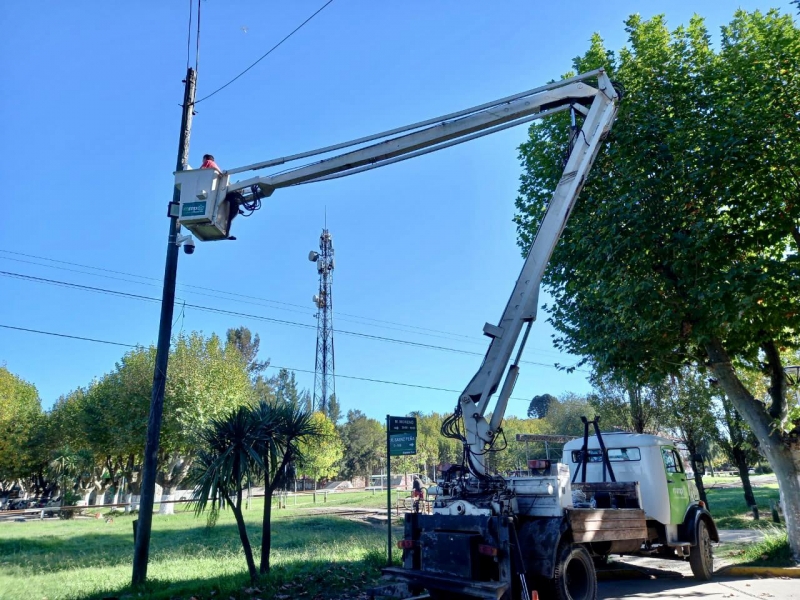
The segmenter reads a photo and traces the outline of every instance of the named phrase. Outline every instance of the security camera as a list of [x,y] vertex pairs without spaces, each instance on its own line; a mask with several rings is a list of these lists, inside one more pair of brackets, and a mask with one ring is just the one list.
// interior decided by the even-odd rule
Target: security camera
[[184,252],[188,255],[193,254],[195,250],[195,243],[191,235],[178,235],[175,243],[179,246],[183,246]]

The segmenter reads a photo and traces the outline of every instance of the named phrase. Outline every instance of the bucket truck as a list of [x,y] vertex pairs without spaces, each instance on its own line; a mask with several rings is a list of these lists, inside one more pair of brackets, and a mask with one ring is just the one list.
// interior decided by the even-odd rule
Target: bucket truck
[[[570,465],[532,461],[527,474],[508,477],[489,474],[485,457],[503,446],[502,420],[520,371],[519,362],[537,312],[539,287],[547,265],[603,141],[612,126],[621,92],[602,68],[478,106],[340,144],[222,171],[208,169],[176,171],[175,182],[180,189],[180,204],[171,208],[185,228],[202,241],[230,239],[235,216],[252,214],[264,200],[283,188],[344,177],[432,152],[567,110],[571,114],[570,147],[560,178],[504,311],[496,323],[485,323],[483,333],[491,339],[482,364],[459,397],[454,414],[444,421],[441,434],[458,440],[463,446],[463,459],[436,490],[432,514],[406,514],[402,567],[389,567],[383,571],[396,580],[381,591],[407,597],[427,590],[432,598],[480,598],[533,600],[539,589],[548,589],[558,600],[593,600],[596,596],[596,580],[592,556],[601,552],[633,552],[662,541],[667,549],[698,547],[698,532],[703,529],[706,543],[717,534],[709,515],[697,503],[685,528],[672,527],[673,538],[661,540],[643,508],[638,482],[582,482],[581,494],[592,499],[615,499],[606,508],[574,502]],[[313,158],[313,162],[263,175],[254,173]],[[582,457],[592,454],[585,443]]]

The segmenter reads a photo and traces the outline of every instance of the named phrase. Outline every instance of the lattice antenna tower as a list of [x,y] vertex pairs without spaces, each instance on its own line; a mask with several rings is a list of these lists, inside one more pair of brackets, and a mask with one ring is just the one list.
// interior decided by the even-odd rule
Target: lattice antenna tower
[[317,334],[313,407],[327,414],[329,400],[331,395],[335,393],[335,364],[334,355],[332,287],[333,273],[335,266],[332,238],[326,223],[321,234],[319,244],[320,252],[310,251],[309,260],[315,263],[319,277],[319,292],[313,296],[313,303],[317,308]]

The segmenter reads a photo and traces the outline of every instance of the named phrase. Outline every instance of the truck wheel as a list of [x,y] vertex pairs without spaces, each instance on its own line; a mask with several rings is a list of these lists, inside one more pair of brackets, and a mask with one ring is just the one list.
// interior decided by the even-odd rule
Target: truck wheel
[[586,548],[580,545],[567,543],[560,546],[558,553],[558,558],[552,582],[556,600],[596,600],[597,594],[597,580],[593,561]]
[[691,569],[696,579],[703,581],[708,581],[712,579],[713,573],[713,555],[710,537],[707,524],[705,520],[700,520],[697,533],[697,545],[690,548],[690,561]]

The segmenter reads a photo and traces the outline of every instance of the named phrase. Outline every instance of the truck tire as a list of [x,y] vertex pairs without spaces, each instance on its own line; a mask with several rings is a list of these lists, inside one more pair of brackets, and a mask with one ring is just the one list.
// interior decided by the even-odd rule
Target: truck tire
[[581,545],[568,543],[564,543],[559,547],[557,561],[552,582],[555,600],[596,600],[597,594],[597,582],[594,564],[589,552]]
[[713,565],[713,554],[708,526],[705,519],[701,519],[698,524],[697,537],[697,544],[690,549],[690,563],[691,569],[695,578],[701,581],[708,581],[712,579],[714,570]]

